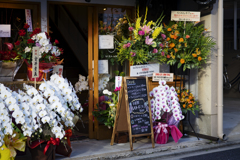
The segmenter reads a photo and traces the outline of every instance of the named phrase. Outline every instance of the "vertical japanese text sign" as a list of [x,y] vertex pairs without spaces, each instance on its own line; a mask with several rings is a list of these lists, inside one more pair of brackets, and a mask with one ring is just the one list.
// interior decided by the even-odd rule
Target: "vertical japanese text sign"
[[39,55],[38,57],[39,51],[39,47],[33,47],[32,52],[32,78],[36,78],[39,77]]
[[32,26],[31,12],[31,10],[29,9],[25,9],[26,22],[29,26],[28,30],[27,28],[28,32],[32,32],[33,31]]

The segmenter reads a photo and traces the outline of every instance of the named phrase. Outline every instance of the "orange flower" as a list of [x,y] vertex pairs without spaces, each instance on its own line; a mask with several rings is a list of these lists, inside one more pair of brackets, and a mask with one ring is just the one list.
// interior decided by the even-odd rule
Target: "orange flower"
[[166,24],[163,22],[164,27],[166,27]]
[[171,39],[168,37],[167,40],[168,41]]
[[174,48],[175,52],[175,53],[179,50],[177,48]]
[[189,96],[190,101],[193,97],[191,96]]
[[179,36],[174,36],[175,41],[178,37]]
[[186,35],[187,40],[189,38],[191,37],[188,35]]
[[185,106],[187,105],[183,104],[183,108],[187,107]]
[[179,32],[179,31],[176,30],[174,34],[176,36],[178,36]]
[[167,58],[170,58],[170,55],[167,55]]
[[167,31],[169,31],[169,32],[173,30],[170,28],[168,28]]
[[199,61],[203,60],[202,59],[199,55],[198,60]]
[[185,62],[184,58],[183,60],[182,58],[180,61],[181,64],[184,64]]
[[185,39],[181,38],[180,37],[179,42],[183,42],[184,40]]
[[171,49],[176,46],[175,45],[174,43],[170,43],[169,48]]
[[187,105],[191,108],[192,108],[192,104]]
[[173,40],[174,37],[175,36],[171,34],[170,36]]
[[192,54],[193,57],[197,57],[197,54]]

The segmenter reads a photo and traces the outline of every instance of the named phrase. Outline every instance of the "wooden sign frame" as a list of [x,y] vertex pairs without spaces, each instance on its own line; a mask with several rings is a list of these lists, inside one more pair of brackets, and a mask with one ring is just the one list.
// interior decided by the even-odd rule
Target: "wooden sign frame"
[[[111,141],[111,145],[113,145],[114,141],[115,135],[117,132],[128,132],[129,134],[130,149],[132,152],[133,148],[132,139],[136,137],[149,136],[151,136],[152,145],[153,149],[155,147],[154,140],[154,136],[152,120],[150,100],[149,94],[148,77],[123,77],[121,88],[119,96],[119,102],[117,108],[115,120],[113,130]],[[128,97],[127,85],[126,81],[130,79],[146,79],[146,86],[148,99],[149,115],[151,131],[151,133],[140,134],[132,135],[132,130],[130,120],[129,104]]]

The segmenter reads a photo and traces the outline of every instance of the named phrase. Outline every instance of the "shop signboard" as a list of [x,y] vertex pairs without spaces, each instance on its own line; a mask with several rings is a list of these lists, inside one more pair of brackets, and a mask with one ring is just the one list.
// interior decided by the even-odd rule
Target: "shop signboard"
[[114,35],[99,35],[99,49],[114,49]]
[[200,12],[184,11],[171,11],[171,21],[200,21]]
[[[98,73],[101,74],[108,74],[108,60],[98,60]],[[93,74],[94,72],[94,59],[92,62]]]
[[33,47],[32,52],[32,78],[38,78],[39,76],[39,55],[38,57],[39,53],[39,47]]
[[0,37],[11,37],[11,25],[9,24],[0,24]]
[[121,86],[121,88],[119,96],[119,102],[117,108],[116,116],[114,124],[113,132],[111,141],[111,145],[113,145],[115,134],[116,132],[127,131],[129,132],[130,149],[133,150],[132,141],[132,137],[149,136],[151,136],[152,144],[153,149],[154,147],[154,139],[152,119],[151,113],[149,92],[148,91],[148,77],[124,77]]
[[172,73],[153,73],[152,80],[152,81],[156,81],[165,80],[167,82],[173,82],[173,80],[174,74]]
[[152,77],[153,73],[159,73],[160,64],[146,64],[144,65],[136,65],[130,66],[130,75],[131,77],[138,76],[143,76]]

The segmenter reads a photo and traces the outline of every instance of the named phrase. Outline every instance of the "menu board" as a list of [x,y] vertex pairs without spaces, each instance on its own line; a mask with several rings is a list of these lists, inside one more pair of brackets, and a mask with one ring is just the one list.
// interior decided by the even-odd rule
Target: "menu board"
[[141,134],[151,133],[151,129],[150,118],[148,102],[148,96],[147,89],[146,80],[145,78],[143,79],[126,79],[127,88],[128,100],[129,105],[130,121],[131,125],[132,135]]

